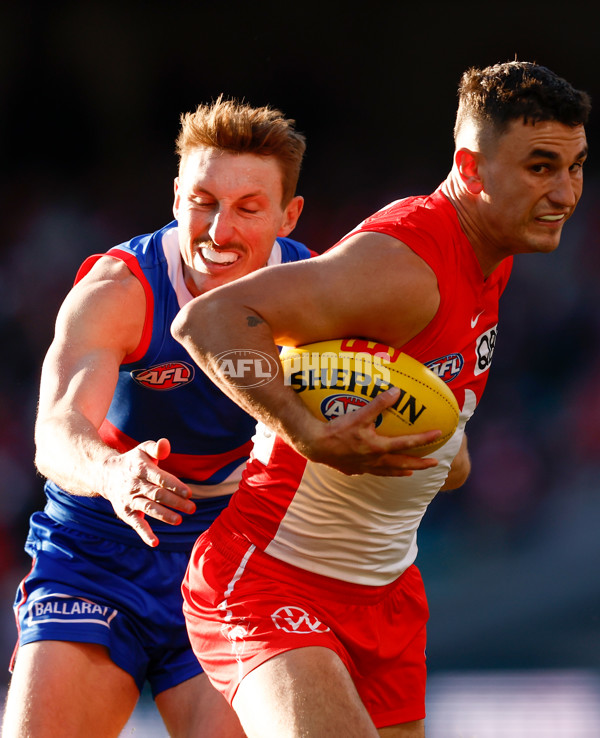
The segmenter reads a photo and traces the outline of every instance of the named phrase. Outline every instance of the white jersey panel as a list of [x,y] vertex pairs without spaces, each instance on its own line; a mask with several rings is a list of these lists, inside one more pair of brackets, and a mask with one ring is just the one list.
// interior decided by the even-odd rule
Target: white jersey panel
[[[440,464],[432,469],[415,472],[411,477],[383,477],[365,474],[349,476],[323,464],[307,463],[296,493],[279,525],[277,532],[265,550],[269,554],[292,565],[326,576],[367,585],[384,585],[396,579],[415,561],[417,554],[416,533],[427,507],[447,478],[451,463],[459,449],[463,438],[465,425],[475,408],[475,397],[471,392],[461,414],[459,425],[454,435],[434,456]],[[254,454],[260,457],[272,444],[271,438],[261,438],[263,428],[258,430]]]

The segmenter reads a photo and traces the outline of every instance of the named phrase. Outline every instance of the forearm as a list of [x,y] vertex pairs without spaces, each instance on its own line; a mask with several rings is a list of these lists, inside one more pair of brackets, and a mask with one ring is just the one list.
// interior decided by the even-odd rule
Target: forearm
[[[175,338],[182,343],[194,360],[220,388],[226,394],[252,416],[266,425],[301,452],[305,452],[304,440],[318,432],[320,426],[325,425],[310,414],[301,400],[284,382],[279,360],[279,353],[269,326],[256,312],[244,307],[232,306],[224,301],[210,303],[191,303],[181,311],[171,327]],[[274,377],[263,385],[257,372],[264,368],[264,362],[247,361],[253,357],[267,357]],[[227,318],[228,330],[226,335],[214,326],[218,325],[217,317],[221,319]]]
[[102,496],[104,470],[107,460],[119,454],[102,441],[97,430],[89,420],[77,413],[72,412],[58,416],[38,417],[35,432],[35,466],[41,474],[57,484],[66,491],[74,494],[86,496]]

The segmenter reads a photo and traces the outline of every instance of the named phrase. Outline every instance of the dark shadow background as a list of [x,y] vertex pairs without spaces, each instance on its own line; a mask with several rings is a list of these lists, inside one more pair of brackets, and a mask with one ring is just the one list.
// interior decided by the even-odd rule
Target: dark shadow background
[[[83,2],[5,3],[0,11],[0,320],[0,533],[0,661],[7,662],[16,637],[10,602],[29,561],[22,551],[29,514],[43,504],[42,485],[34,472],[32,434],[40,363],[52,336],[54,316],[83,257],[159,227],[171,219],[172,181],[177,171],[174,144],[180,113],[222,94],[281,108],[309,138],[300,191],[307,203],[295,236],[321,252],[367,215],[395,198],[432,191],[450,169],[457,82],[464,68],[517,58],[541,62],[589,93],[600,109],[600,56],[597,27],[582,2],[427,3],[373,2],[356,6],[344,3],[197,3],[89,0]],[[520,258],[502,305],[499,341],[486,396],[469,428],[474,474],[462,491],[438,497],[426,517],[420,539],[420,564],[428,585],[432,615],[428,656],[430,669],[493,668],[596,668],[600,662],[600,535],[600,311],[597,286],[600,275],[598,189],[598,113],[587,130],[591,148],[583,198],[556,254]]]

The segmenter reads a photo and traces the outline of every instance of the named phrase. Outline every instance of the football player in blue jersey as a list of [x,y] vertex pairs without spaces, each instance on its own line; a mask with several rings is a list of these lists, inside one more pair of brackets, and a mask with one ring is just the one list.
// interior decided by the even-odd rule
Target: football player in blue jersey
[[182,116],[177,145],[179,167],[174,196],[174,221],[159,230],[132,239],[85,261],[57,316],[55,336],[44,361],[35,434],[37,468],[46,478],[46,508],[33,514],[26,549],[33,559],[32,569],[20,585],[15,602],[19,639],[3,724],[4,738],[117,738],[131,715],[147,681],[170,735],[179,738],[233,738],[244,735],[234,712],[208,681],[190,647],[182,612],[181,583],[194,541],[228,503],[249,453],[255,422],[219,391],[170,334],[170,324],[182,306],[197,296],[267,265],[309,258],[308,248],[288,238],[301,212],[304,200],[295,193],[306,141],[290,119],[270,107],[257,108],[222,98]]

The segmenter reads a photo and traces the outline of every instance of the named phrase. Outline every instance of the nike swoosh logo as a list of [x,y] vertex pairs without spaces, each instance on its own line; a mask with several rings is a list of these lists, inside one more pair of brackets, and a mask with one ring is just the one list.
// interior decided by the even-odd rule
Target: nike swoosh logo
[[476,326],[480,316],[483,314],[484,310],[482,310],[478,315],[471,319],[470,324],[471,322],[471,328],[475,328],[475,326]]

